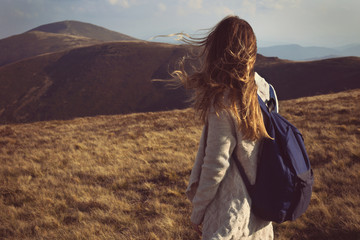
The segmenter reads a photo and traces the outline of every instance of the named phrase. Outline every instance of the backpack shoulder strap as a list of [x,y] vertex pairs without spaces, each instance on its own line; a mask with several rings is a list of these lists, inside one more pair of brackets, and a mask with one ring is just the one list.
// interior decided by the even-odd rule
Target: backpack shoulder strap
[[235,148],[233,153],[232,156],[237,167],[244,182],[248,192],[250,196],[251,198],[252,196],[252,191],[253,187],[250,182],[246,174],[244,169],[236,155],[235,150],[237,148]]
[[[233,152],[232,156],[234,160],[242,178],[244,182],[250,196],[252,198],[254,186],[253,184],[252,186],[249,180],[241,163],[237,157],[235,151],[236,147]],[[259,95],[258,96],[258,101],[260,106],[262,110],[263,117],[265,118],[269,118],[269,110],[268,108]],[[262,146],[260,146],[259,149],[260,152],[262,147]],[[238,141],[237,139],[237,135],[236,137],[236,141]],[[260,144],[262,144],[261,142]]]
[[[278,113],[278,102],[276,94],[274,89],[272,85],[270,84],[269,84],[270,100],[268,102],[270,103],[268,107],[268,108],[272,110],[270,111],[276,111],[274,112]],[[271,107],[270,105],[271,103]]]
[[[251,184],[245,172],[245,170],[242,165],[236,154],[236,150],[237,148],[235,147],[232,154],[232,157],[238,169],[242,179],[250,196],[250,198],[252,198],[253,188],[255,188]],[[237,147],[238,140],[236,131],[237,129],[235,122],[233,121],[235,129],[235,133],[236,145]],[[257,97],[261,100],[261,99],[260,96]]]

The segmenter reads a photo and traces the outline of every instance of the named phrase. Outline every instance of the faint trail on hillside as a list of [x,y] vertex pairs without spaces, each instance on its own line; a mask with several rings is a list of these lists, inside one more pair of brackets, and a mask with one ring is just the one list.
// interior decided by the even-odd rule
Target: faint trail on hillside
[[17,116],[19,111],[26,106],[31,103],[37,100],[46,93],[46,92],[53,83],[53,81],[47,76],[46,75],[42,86],[34,87],[30,88],[28,92],[25,95],[20,101],[20,106],[15,109],[13,113],[13,117],[16,118],[20,118],[15,116]]

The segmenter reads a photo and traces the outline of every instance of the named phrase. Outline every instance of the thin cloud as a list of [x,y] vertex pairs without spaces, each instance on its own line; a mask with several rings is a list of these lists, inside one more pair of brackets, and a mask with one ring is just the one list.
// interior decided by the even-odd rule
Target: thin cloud
[[304,0],[191,0],[77,0],[27,0],[23,1],[15,0],[1,0],[0,13],[0,38],[23,32],[43,24],[66,20],[77,20],[98,25],[142,39],[147,39],[152,35],[174,33],[183,31],[190,33],[202,29],[211,28],[226,15],[236,15],[248,21],[254,28],[259,39],[270,42],[291,43],[297,43],[303,45],[338,45],[359,42],[360,34],[358,30],[360,2],[359,0],[347,0],[346,3],[336,0],[314,0],[310,1]]
[[201,0],[179,0],[178,3],[177,10],[177,14],[180,16],[185,16],[194,13],[200,14],[200,15],[205,11],[206,11],[203,7],[203,1]]
[[217,7],[217,8],[213,10],[215,11],[217,15],[222,16],[235,15],[235,14],[234,10],[231,9],[225,6],[219,6],[221,7]]
[[108,0],[108,2],[112,5],[116,5],[118,2],[118,0]]
[[248,13],[251,16],[255,16],[257,11],[257,8],[256,1],[248,0],[243,0],[242,2],[240,12],[241,10],[242,15],[245,15],[245,17]]
[[119,5],[124,8],[129,8],[130,6],[130,4],[128,0],[108,0],[108,2],[112,5]]
[[167,10],[167,6],[163,3],[158,3],[158,10],[162,12],[166,11]]
[[187,5],[189,8],[196,9],[201,9],[203,7],[202,4],[203,1],[201,0],[189,0],[187,1]]
[[299,6],[299,4],[303,1],[301,0],[261,0],[257,2],[258,4],[256,5],[260,8],[271,10],[282,10]]

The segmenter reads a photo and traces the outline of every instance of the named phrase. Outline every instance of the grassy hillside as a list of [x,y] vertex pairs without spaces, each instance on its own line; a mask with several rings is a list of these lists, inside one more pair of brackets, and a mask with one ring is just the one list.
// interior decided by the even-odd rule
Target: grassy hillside
[[185,107],[185,92],[181,89],[173,90],[165,89],[164,83],[151,82],[152,79],[167,76],[171,63],[185,54],[185,48],[168,44],[141,42],[115,42],[74,49],[68,51],[36,57],[12,64],[0,68],[0,122],[24,122],[55,119],[69,119],[82,116],[91,116],[103,114],[114,114],[165,110]]
[[[198,239],[189,224],[190,204],[186,199],[184,193],[197,148],[201,130],[201,124],[195,120],[194,112],[190,109],[165,112],[90,117],[64,121],[37,122],[29,124],[0,125],[0,238],[13,239]],[[345,92],[279,102],[281,113],[302,131],[314,171],[315,177],[314,191],[308,211],[297,221],[275,226],[276,239],[305,239],[354,240],[360,238],[360,153],[359,149],[360,141],[360,89]]]
[[[160,43],[135,41],[122,42],[103,43],[34,57],[0,67],[0,123],[23,122],[29,122],[42,120],[69,119],[76,117],[117,114],[180,109],[188,107],[186,95],[183,89],[166,89],[163,82],[151,82],[152,79],[170,79],[169,73],[174,69],[175,62],[188,53],[189,49],[183,46]],[[279,99],[286,99],[342,91],[350,89],[360,88],[360,58],[341,58],[310,62],[297,62],[287,61],[275,58],[267,58],[259,55],[256,67],[257,71],[275,86]],[[69,42],[74,43],[73,39]]]
[[256,71],[274,85],[278,94],[279,99],[283,100],[329,93],[334,92],[339,92],[360,87],[360,57],[346,57],[304,62],[288,61],[275,58],[268,58],[260,57],[256,67]]

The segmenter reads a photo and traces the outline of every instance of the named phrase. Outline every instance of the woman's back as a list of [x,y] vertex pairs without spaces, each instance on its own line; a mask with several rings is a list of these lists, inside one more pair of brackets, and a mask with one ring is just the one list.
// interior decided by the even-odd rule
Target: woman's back
[[204,61],[201,67],[192,75],[187,75],[183,68],[173,73],[174,76],[181,80],[186,88],[194,89],[193,106],[199,114],[205,125],[201,138],[198,152],[186,193],[193,205],[191,220],[195,229],[199,232],[199,225],[203,223],[203,239],[273,239],[273,231],[271,222],[261,220],[251,213],[251,200],[232,156],[236,154],[251,182],[255,182],[258,150],[260,138],[269,137],[266,131],[257,97],[258,93],[265,101],[269,96],[268,92],[269,86],[265,80],[255,73],[254,68],[257,53],[256,38],[250,25],[246,21],[233,16],[224,19],[211,31],[207,37],[199,41],[198,45],[203,49],[202,56]]
[[[252,214],[250,209],[251,201],[246,188],[232,157],[232,151],[236,154],[251,182],[254,182],[256,177],[257,159],[259,141],[244,140],[241,132],[237,130],[234,117],[229,113],[224,111],[217,115],[213,112],[209,114],[208,123],[208,128],[204,127],[204,132],[201,138],[199,149],[186,193],[195,206],[200,205],[205,205],[206,199],[212,199],[205,209],[195,207],[193,211],[192,221],[196,222],[201,217],[202,211],[204,211],[203,222],[203,239],[273,239],[273,230],[271,222],[261,220]],[[267,93],[269,85],[261,79],[262,84],[259,88],[259,92]],[[213,172],[225,172],[222,179],[214,177]],[[212,167],[211,171],[204,171],[204,161]],[[211,191],[212,186],[217,184],[219,185],[215,194]],[[207,179],[198,187],[201,174],[203,179]],[[204,194],[199,194],[194,198],[195,194],[198,190]],[[269,94],[268,93],[263,100],[269,100]]]

